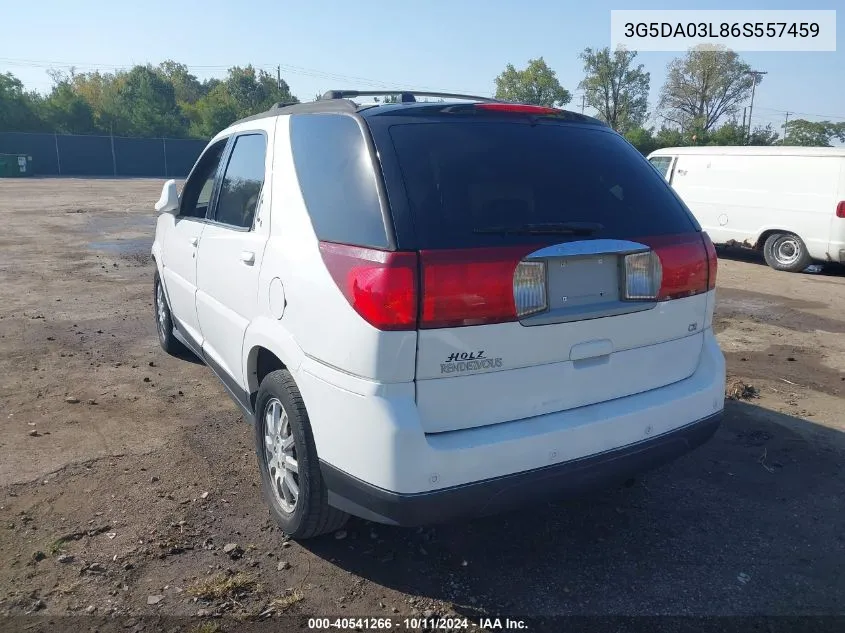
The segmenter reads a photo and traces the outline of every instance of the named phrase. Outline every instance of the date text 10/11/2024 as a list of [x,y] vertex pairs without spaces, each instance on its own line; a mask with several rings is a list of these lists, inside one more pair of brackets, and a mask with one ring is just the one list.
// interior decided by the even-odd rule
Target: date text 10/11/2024
[[433,630],[453,631],[466,630],[525,630],[529,628],[525,620],[506,618],[479,618],[475,620],[459,617],[439,618],[435,617],[405,618],[376,617],[378,618],[308,618],[308,629],[315,630],[408,630],[412,631]]

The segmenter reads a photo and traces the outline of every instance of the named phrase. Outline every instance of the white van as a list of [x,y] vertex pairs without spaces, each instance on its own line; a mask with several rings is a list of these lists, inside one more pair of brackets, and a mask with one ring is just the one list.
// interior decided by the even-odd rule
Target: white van
[[801,271],[814,262],[845,262],[845,148],[811,147],[712,147],[665,148],[651,153],[647,158],[669,182],[716,244],[737,244],[763,251],[766,262],[774,269],[794,272]]

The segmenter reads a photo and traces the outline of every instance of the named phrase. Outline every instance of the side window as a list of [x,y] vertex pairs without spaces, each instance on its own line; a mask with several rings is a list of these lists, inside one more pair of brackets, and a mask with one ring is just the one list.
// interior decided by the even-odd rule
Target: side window
[[657,156],[649,159],[649,161],[661,175],[665,178],[667,178],[668,171],[670,166],[672,162],[672,157],[666,156]]
[[207,149],[199,159],[192,173],[186,182],[182,191],[180,205],[180,217],[205,218],[207,213],[219,164],[228,139],[222,139]]
[[290,130],[291,144],[298,183],[317,237],[322,240],[369,247],[385,248],[388,244],[378,193],[376,177],[371,156],[361,129],[355,119],[345,115],[303,114],[291,116]]
[[223,178],[215,212],[215,221],[241,228],[251,228],[264,181],[265,173],[266,137],[262,134],[249,134],[236,137]]

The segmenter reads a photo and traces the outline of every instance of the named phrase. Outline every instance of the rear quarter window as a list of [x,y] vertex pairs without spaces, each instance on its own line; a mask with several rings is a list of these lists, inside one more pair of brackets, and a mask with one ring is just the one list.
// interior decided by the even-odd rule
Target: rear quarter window
[[[430,123],[401,123],[390,125],[389,134],[401,172],[419,248],[454,248],[551,241],[549,236],[479,234],[475,231],[486,227],[567,222],[597,222],[605,227],[591,237],[624,239],[689,232],[698,229],[689,214],[656,170],[629,144],[618,135],[603,128],[561,123],[532,124],[526,121],[469,122],[441,120]],[[585,238],[554,235],[554,242]]]
[[388,242],[371,154],[358,122],[350,116],[327,114],[304,114],[291,116],[290,127],[291,145],[296,173],[301,191],[316,234],[319,240],[377,248],[388,248]]

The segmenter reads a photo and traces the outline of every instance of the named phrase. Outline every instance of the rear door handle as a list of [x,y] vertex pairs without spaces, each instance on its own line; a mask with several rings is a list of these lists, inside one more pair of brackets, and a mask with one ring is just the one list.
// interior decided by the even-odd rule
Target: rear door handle
[[608,356],[613,353],[614,349],[612,341],[607,339],[601,339],[573,345],[570,351],[570,360],[575,361]]
[[249,265],[253,265],[255,261],[255,256],[254,252],[246,251],[242,251],[240,255],[240,259],[244,264]]
[[198,243],[198,238],[196,237],[191,237],[189,241],[192,246],[196,247]]

